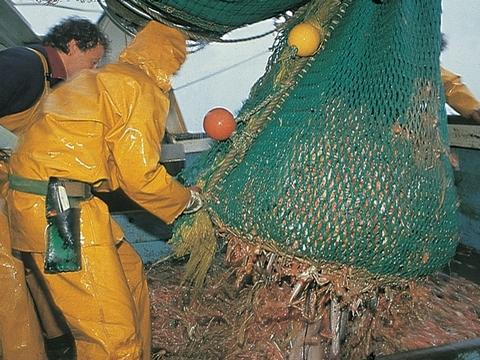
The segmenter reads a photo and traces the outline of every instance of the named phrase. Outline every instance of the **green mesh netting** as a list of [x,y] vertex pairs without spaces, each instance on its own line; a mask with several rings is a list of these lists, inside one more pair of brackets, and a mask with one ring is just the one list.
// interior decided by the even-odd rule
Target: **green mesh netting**
[[198,38],[218,39],[226,33],[237,28],[279,15],[289,10],[294,10],[309,1],[307,0],[176,0],[105,0],[104,10],[115,22],[119,22],[122,28],[127,23],[126,27],[132,26],[136,27],[144,25],[146,19],[154,19],[164,23],[182,28],[188,33],[191,38],[200,39]]
[[[376,276],[416,277],[432,273],[447,264],[453,255],[457,244],[456,199],[449,160],[444,97],[439,75],[441,1],[411,0],[407,1],[387,0],[382,2],[345,0],[312,1],[309,9],[291,23],[279,38],[265,74],[256,84],[237,118],[240,130],[229,142],[217,143],[203,160],[183,174],[184,178],[203,184],[211,216],[220,225],[247,241],[271,245],[280,252],[306,259],[314,264],[331,262],[363,269]],[[323,27],[328,34],[318,53],[310,58],[298,58],[286,43],[287,29],[306,19]]]
[[305,4],[309,0],[211,0],[147,0],[145,2],[154,8],[161,10],[164,14],[167,13],[177,23],[182,23],[208,30],[213,30],[225,33],[235,28],[260,21],[274,16],[289,9],[297,8],[300,5]]

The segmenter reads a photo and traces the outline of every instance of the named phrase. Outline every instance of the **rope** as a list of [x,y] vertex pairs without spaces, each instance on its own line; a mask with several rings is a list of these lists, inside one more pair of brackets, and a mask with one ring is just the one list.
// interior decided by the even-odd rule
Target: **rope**
[[[274,92],[274,97],[268,97],[248,113],[248,118],[243,116],[241,120],[247,123],[246,128],[242,131],[241,135],[233,138],[231,150],[227,153],[217,169],[213,172],[207,186],[204,190],[207,194],[209,189],[213,189],[217,183],[231,171],[243,158],[263,127],[274,114],[273,110],[281,105],[288,95],[288,90],[295,85],[298,75],[309,62],[313,62],[316,57],[304,58],[300,57],[294,58],[294,50],[287,46],[282,52],[284,56],[280,55],[281,66],[274,85],[279,86],[279,90]],[[310,9],[320,9],[316,0],[309,7],[305,7],[290,20],[294,22],[306,13],[318,17],[318,13]],[[339,7],[340,3],[334,0],[328,10],[329,16],[323,16],[323,22],[330,21],[339,8],[344,12],[344,7]],[[328,39],[327,35],[322,48]],[[262,110],[258,115],[261,108]]]

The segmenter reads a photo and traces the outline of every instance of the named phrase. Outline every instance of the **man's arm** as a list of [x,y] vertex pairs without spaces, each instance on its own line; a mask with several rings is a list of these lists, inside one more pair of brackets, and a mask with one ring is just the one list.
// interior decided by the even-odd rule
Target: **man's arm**
[[461,115],[466,118],[470,118],[480,122],[480,101],[477,100],[473,94],[461,80],[460,76],[442,67],[441,68],[441,77],[444,87],[447,104],[450,106]]
[[[130,198],[147,210],[167,223],[172,223],[189,205],[191,197],[190,191],[168,174],[164,166],[160,164],[160,153],[169,103],[167,96],[149,80],[139,81],[129,80],[109,74],[110,85],[117,83],[115,90],[109,91],[110,97],[116,105],[115,108],[120,117],[114,123],[106,138],[109,149],[113,155],[117,174],[115,174],[120,186]],[[138,77],[145,79],[143,74],[138,73]]]

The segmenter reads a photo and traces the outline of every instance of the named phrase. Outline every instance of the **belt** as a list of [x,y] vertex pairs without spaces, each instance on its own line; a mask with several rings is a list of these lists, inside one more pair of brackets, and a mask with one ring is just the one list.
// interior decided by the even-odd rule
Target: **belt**
[[[17,175],[9,175],[9,188],[15,190],[27,193],[46,196],[48,187],[48,181],[24,178]],[[88,199],[92,197],[92,186],[87,183],[79,181],[59,178],[65,188],[68,197],[84,200]]]

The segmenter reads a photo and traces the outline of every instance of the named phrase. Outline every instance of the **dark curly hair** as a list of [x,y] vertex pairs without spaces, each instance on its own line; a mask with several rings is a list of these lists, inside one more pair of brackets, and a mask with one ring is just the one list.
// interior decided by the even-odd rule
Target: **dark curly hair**
[[441,42],[440,47],[442,53],[445,49],[446,49],[448,44],[447,39],[445,33],[442,32],[441,35]]
[[107,36],[100,30],[98,26],[90,22],[89,20],[77,17],[70,17],[63,20],[58,24],[52,27],[43,39],[43,44],[57,49],[67,54],[69,50],[68,48],[68,44],[71,40],[75,40],[78,47],[82,52],[94,48],[99,44],[101,44],[107,52],[109,43]]

